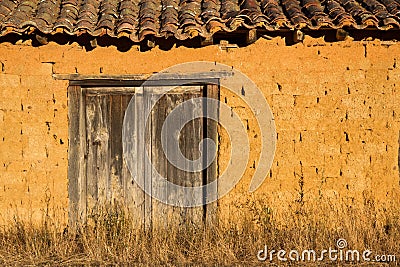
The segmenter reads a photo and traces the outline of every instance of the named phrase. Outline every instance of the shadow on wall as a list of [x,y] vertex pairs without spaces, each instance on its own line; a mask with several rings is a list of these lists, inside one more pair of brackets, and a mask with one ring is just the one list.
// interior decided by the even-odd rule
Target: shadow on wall
[[350,29],[343,29],[335,30],[331,29],[314,31],[305,29],[301,31],[298,30],[294,31],[290,29],[273,32],[262,30],[257,31],[255,40],[249,42],[248,37],[248,30],[243,29],[232,33],[224,32],[216,32],[211,40],[206,40],[199,36],[184,41],[178,40],[173,37],[167,38],[158,38],[148,37],[139,43],[135,43],[126,37],[115,38],[107,36],[97,37],[87,34],[83,34],[79,36],[71,36],[63,34],[47,35],[37,31],[26,35],[21,35],[13,33],[0,37],[0,43],[9,42],[7,43],[15,44],[20,41],[24,42],[30,40],[34,47],[44,45],[50,42],[55,42],[61,45],[77,43],[88,51],[94,50],[97,46],[103,47],[114,46],[121,52],[129,51],[134,45],[140,51],[144,52],[150,50],[156,46],[165,51],[169,50],[175,46],[178,47],[182,46],[190,48],[197,48],[208,45],[218,44],[223,40],[241,47],[247,46],[259,38],[272,39],[276,37],[284,38],[287,46],[290,46],[302,41],[305,35],[311,36],[313,38],[319,38],[323,37],[326,42],[335,42],[344,40],[349,36],[356,41],[369,40],[377,39],[383,41],[400,41],[400,30],[394,30],[382,31],[374,29],[366,29],[362,30]]

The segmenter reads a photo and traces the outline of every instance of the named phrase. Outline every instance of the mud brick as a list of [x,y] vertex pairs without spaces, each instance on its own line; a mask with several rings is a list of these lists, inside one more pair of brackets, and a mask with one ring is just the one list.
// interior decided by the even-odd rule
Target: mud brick
[[322,176],[326,178],[339,177],[341,172],[341,165],[344,163],[339,160],[341,160],[340,157],[330,155],[324,157],[324,165],[322,170]]
[[397,50],[398,52],[398,49],[380,45],[367,44],[366,47],[367,59],[371,69],[382,69],[386,70],[390,68],[393,68],[394,60],[393,51]]
[[46,158],[46,152],[44,144],[42,142],[43,138],[44,137],[39,135],[37,136],[33,135],[27,137],[27,143],[23,148],[23,158],[29,160],[38,160]]
[[340,84],[343,86],[347,86],[346,85],[351,88],[349,88],[350,94],[355,93],[356,93],[356,91],[351,89],[353,86],[361,83],[365,83],[366,76],[367,74],[365,70],[363,69],[355,69],[345,68],[347,69],[343,70],[342,79]]
[[53,67],[51,63],[43,63],[38,60],[32,59],[29,58],[31,57],[23,58],[19,57],[18,61],[7,61],[5,66],[7,75],[8,74],[25,75],[46,75],[51,76],[53,72]]
[[7,162],[15,160],[21,160],[22,158],[22,145],[19,138],[10,139],[5,137],[3,142],[2,138],[1,137],[0,142],[0,160],[3,161]]
[[0,109],[5,110],[19,110],[21,106],[21,100],[23,93],[20,89],[20,76],[16,75],[4,74],[0,74]]

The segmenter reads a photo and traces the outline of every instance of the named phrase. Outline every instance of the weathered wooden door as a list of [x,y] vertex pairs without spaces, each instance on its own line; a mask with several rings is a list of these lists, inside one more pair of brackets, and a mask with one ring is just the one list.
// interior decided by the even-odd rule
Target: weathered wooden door
[[[70,137],[76,136],[70,143],[70,159],[76,162],[70,162],[69,175],[70,212],[72,220],[84,220],[97,213],[99,209],[116,202],[126,207],[131,213],[137,225],[144,225],[148,227],[190,225],[196,225],[203,222],[207,219],[211,220],[215,214],[215,203],[206,206],[186,208],[169,206],[151,197],[156,192],[167,195],[171,193],[165,188],[154,182],[152,170],[144,165],[144,156],[147,152],[152,163],[158,173],[169,181],[181,186],[200,186],[216,179],[216,164],[215,160],[206,170],[195,172],[189,172],[179,169],[169,162],[162,147],[162,138],[168,138],[174,134],[166,127],[166,135],[162,137],[161,132],[165,119],[172,110],[183,102],[191,99],[208,95],[214,97],[218,95],[218,87],[204,85],[182,87],[165,94],[165,90],[160,90],[156,88],[90,88],[70,87]],[[179,135],[179,146],[182,153],[186,158],[193,160],[200,157],[199,144],[206,137],[210,138],[217,142],[217,126],[216,122],[202,118],[197,118],[184,125]],[[133,117],[128,123],[128,127],[134,127],[134,135],[131,140],[135,149],[135,167],[129,170],[123,154],[122,143],[122,134],[124,115],[131,100],[135,105]],[[146,194],[133,179],[142,179],[145,184],[150,187],[152,193]],[[154,106],[146,124],[142,110],[147,105]],[[71,108],[79,109],[78,114],[74,114]],[[194,110],[183,110],[188,114]]]

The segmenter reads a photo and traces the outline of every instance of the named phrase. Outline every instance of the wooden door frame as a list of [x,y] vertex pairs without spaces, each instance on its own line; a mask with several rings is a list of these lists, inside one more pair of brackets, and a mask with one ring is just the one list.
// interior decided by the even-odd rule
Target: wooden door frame
[[[68,169],[69,225],[74,228],[77,224],[86,222],[87,216],[86,204],[86,183],[87,176],[86,172],[87,148],[86,123],[86,111],[85,94],[89,89],[91,94],[95,91],[89,88],[96,87],[102,94],[107,93],[115,93],[120,94],[127,93],[132,94],[132,90],[125,87],[140,87],[145,81],[147,86],[199,85],[207,86],[206,96],[219,100],[220,78],[227,75],[218,73],[219,77],[215,77],[215,73],[208,73],[209,76],[203,75],[199,79],[198,76],[173,75],[171,74],[150,83],[142,79],[132,79],[105,77],[100,78],[97,76],[69,76],[70,80],[67,93],[68,105],[68,132],[69,136],[68,157]],[[206,205],[205,212],[206,223],[209,224],[217,222],[217,201]],[[208,180],[203,182],[208,183],[217,178],[218,168],[216,160],[207,171],[206,177]],[[213,134],[217,135],[217,132],[213,133],[207,130],[207,136]],[[210,122],[216,124],[218,122]],[[113,89],[108,88],[113,87]]]

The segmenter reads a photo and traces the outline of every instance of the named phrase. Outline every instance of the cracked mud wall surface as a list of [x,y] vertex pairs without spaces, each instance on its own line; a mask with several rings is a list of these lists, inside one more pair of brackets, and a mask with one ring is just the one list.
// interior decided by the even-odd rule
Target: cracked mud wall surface
[[[229,219],[241,205],[258,198],[267,198],[272,209],[279,210],[299,199],[312,203],[322,196],[336,199],[347,198],[361,201],[366,194],[382,203],[399,197],[399,172],[398,167],[400,119],[400,65],[400,44],[380,41],[361,42],[355,41],[328,43],[320,39],[308,39],[302,44],[287,47],[282,39],[260,40],[249,46],[222,52],[216,45],[197,49],[180,47],[165,51],[156,48],[146,52],[139,52],[135,46],[128,52],[120,52],[114,47],[99,47],[89,52],[76,44],[67,45],[49,44],[38,48],[22,43],[14,45],[7,43],[0,44],[0,220],[4,224],[16,214],[25,219],[39,220],[47,208],[61,221],[66,222],[68,209],[68,122],[67,81],[54,80],[51,74],[138,74],[158,72],[175,64],[193,61],[215,61],[232,66],[247,75],[262,91],[273,112],[277,133],[277,148],[272,168],[262,186],[254,193],[247,192],[256,164],[260,150],[259,129],[254,118],[239,98],[225,89],[221,89],[221,98],[238,113],[248,129],[251,152],[244,177],[231,193],[220,200],[221,216]],[[219,165],[220,171],[229,164],[228,134],[220,128],[220,146]]]

